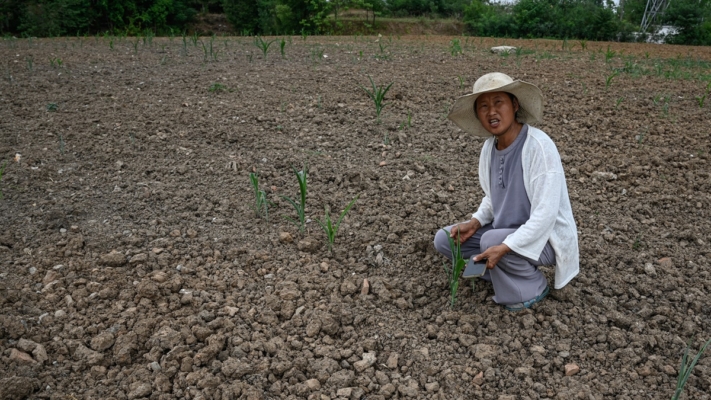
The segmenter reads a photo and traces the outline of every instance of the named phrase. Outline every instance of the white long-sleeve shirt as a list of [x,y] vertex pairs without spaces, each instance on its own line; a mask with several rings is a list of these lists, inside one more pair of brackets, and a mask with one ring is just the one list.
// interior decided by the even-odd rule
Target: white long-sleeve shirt
[[[522,152],[523,180],[527,195],[531,204],[530,219],[502,242],[516,253],[528,258],[537,260],[546,244],[550,242],[556,256],[555,277],[555,289],[562,289],[579,271],[579,253],[577,229],[573,215],[560,156],[554,143],[547,134],[539,129],[529,126],[528,133]],[[482,226],[491,223],[494,215],[490,193],[490,171],[491,153],[495,140],[493,136],[484,142],[479,161],[479,182],[485,194],[477,211],[473,216]]]

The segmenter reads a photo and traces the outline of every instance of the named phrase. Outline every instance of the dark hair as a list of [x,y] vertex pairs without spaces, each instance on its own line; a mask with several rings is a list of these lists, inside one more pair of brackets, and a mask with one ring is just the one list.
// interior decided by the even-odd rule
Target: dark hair
[[[506,92],[503,92],[508,95],[511,100],[512,104],[515,100],[519,105],[519,110],[515,112],[515,118],[518,122],[520,116],[519,111],[520,113],[521,107],[520,103],[518,100],[516,96],[510,93]],[[474,114],[477,120],[479,120],[477,109],[476,101],[479,99],[477,98],[474,102],[473,108]]]

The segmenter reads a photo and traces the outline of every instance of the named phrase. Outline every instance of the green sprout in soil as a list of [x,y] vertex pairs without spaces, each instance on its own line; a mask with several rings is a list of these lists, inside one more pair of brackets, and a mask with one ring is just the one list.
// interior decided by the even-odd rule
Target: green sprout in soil
[[696,99],[698,103],[699,107],[699,108],[703,108],[705,100],[711,91],[711,83],[710,81],[707,85],[705,90],[706,90],[704,95],[700,96],[696,96]]
[[270,41],[266,41],[260,36],[256,36],[254,41],[254,45],[259,48],[262,52],[265,59],[266,61],[269,48],[276,40],[277,39],[274,39]]
[[616,70],[606,77],[605,87],[607,88],[610,86],[613,79],[614,78],[619,75],[620,71]]
[[[7,161],[5,161],[0,168],[0,184],[2,181],[2,179],[5,168],[7,165]],[[3,194],[1,188],[0,190],[0,199],[2,199],[3,198]]]
[[374,56],[374,57],[379,60],[387,60],[389,59],[389,55],[384,51],[386,50],[388,46],[385,46],[382,42],[378,42],[380,52],[381,53]]
[[462,89],[464,86],[464,79],[461,77],[463,76],[457,75],[457,77],[459,81],[459,89]]
[[219,93],[227,90],[227,88],[225,85],[218,83],[214,83],[209,86],[208,91],[211,93]]
[[376,110],[377,119],[379,122],[381,112],[385,105],[383,101],[386,94],[391,87],[393,83],[392,81],[388,86],[384,87],[377,87],[370,76],[368,77],[372,86],[372,90],[369,90],[364,87],[359,85],[360,88],[365,91],[374,103]]
[[689,351],[691,346],[692,338],[686,348],[682,357],[680,368],[677,381],[676,389],[672,397],[672,400],[677,400],[679,399],[688,380],[694,368],[710,343],[711,345],[711,338],[702,346],[700,350],[692,360],[689,360]]
[[266,192],[259,189],[259,181],[258,174],[254,173],[250,173],[249,178],[255,194],[255,202],[253,208],[257,217],[264,217],[267,222],[269,221],[268,208],[268,202],[266,196]]
[[280,53],[282,58],[285,58],[285,48],[286,42],[283,37],[280,42]]
[[52,112],[56,112],[58,109],[58,105],[55,103],[48,103],[46,107],[47,111]]
[[183,56],[187,56],[187,37],[185,31],[183,31],[182,36],[182,44]]
[[450,292],[450,308],[453,308],[456,302],[456,297],[459,284],[459,278],[466,264],[466,262],[462,256],[460,239],[458,234],[456,242],[451,236],[450,232],[445,229],[442,229],[446,232],[449,243],[449,245],[452,255],[452,267],[448,269],[445,262],[444,268],[447,275]]
[[333,224],[331,218],[328,207],[325,207],[325,216],[323,221],[318,221],[321,226],[326,234],[328,242],[328,250],[333,254],[333,245],[341,223],[346,214],[348,213],[358,198],[360,196],[355,196],[342,212],[339,217],[335,224]]
[[214,49],[214,37],[213,35],[207,45],[204,41],[200,40],[200,43],[203,49],[204,56],[203,61],[206,62],[211,61],[215,62],[218,61],[218,57],[219,51]]
[[605,53],[605,62],[608,63],[616,54],[617,53],[613,50],[611,50],[609,44]]
[[28,56],[26,59],[27,65],[27,67],[29,71],[33,71],[33,67],[34,59],[32,56]]
[[303,232],[305,228],[305,206],[307,191],[307,168],[306,166],[300,171],[298,171],[292,167],[298,181],[300,193],[300,203],[297,204],[294,200],[286,196],[282,196],[282,198],[291,204],[297,212],[298,221],[285,216],[285,218],[298,226],[300,232]]
[[462,48],[459,39],[453,39],[450,41],[450,45],[449,49],[452,56],[454,57],[458,55],[463,54]]
[[311,57],[312,61],[315,61],[320,60],[324,58],[324,49],[320,47],[316,47],[311,49]]
[[583,52],[584,51],[587,49],[587,40],[579,40],[579,43]]
[[49,58],[51,68],[58,68],[62,66],[63,62],[60,58],[54,57],[53,58]]

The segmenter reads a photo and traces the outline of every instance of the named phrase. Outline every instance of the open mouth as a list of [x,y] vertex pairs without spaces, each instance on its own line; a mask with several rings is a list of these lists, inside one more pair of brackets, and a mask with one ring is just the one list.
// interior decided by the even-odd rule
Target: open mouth
[[491,119],[490,121],[489,119],[489,124],[493,127],[495,127],[499,125],[500,120],[496,119]]

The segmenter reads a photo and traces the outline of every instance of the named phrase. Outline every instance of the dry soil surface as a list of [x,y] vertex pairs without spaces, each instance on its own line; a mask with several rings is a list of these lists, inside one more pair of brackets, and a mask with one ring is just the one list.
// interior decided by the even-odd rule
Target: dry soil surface
[[[6,39],[0,43],[0,159],[7,163],[0,187],[0,398],[105,399],[336,399],[436,398],[441,399],[631,399],[670,398],[686,341],[696,350],[711,333],[709,126],[711,97],[700,107],[709,77],[709,48],[550,41],[508,41],[458,37],[463,54],[451,55],[450,38],[286,37],[282,58],[277,38],[265,59],[250,38],[144,38]],[[579,233],[581,272],[569,285],[527,311],[512,314],[490,300],[492,288],[483,282],[461,284],[457,304],[451,310],[443,258],[434,251],[431,241],[439,227],[469,218],[482,197],[476,173],[482,140],[462,132],[445,118],[449,108],[483,72],[501,71],[539,85],[546,97],[545,120],[539,126],[555,140],[562,158]],[[688,399],[711,399],[711,356],[702,358],[685,388]],[[299,197],[294,169],[308,164],[305,231],[283,217],[296,218],[295,210],[281,196]],[[319,223],[327,206],[336,214],[356,195],[359,199],[342,223],[331,254]],[[362,86],[370,88],[369,76],[380,87],[392,83],[380,121]],[[257,172],[269,203],[269,220],[255,214],[250,172]],[[524,45],[519,55],[497,56],[487,50],[494,44]],[[553,268],[543,267],[551,281]]]

